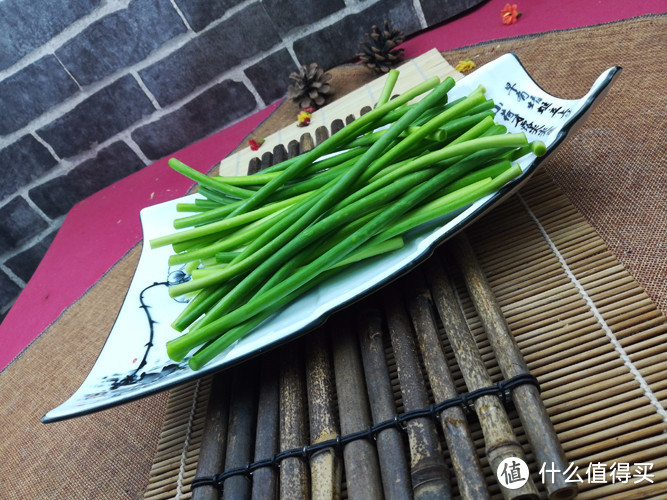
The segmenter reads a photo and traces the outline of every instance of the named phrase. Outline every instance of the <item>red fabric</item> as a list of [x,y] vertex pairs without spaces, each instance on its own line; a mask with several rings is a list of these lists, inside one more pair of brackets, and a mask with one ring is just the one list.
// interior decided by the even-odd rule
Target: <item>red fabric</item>
[[516,4],[521,15],[515,24],[507,25],[502,24],[501,10],[509,2],[506,0],[490,0],[474,10],[436,29],[430,30],[404,43],[405,57],[411,58],[433,48],[443,51],[450,50],[487,41],[549,31],[568,29],[606,23],[648,14],[665,13],[665,0],[628,1],[624,0],[562,0],[556,1],[534,0],[511,0],[510,5]]
[[[192,183],[169,169],[165,158],[99,192],[76,205],[67,216],[53,243],[30,281],[0,326],[0,370],[4,367],[61,314],[64,309],[75,301],[142,238],[139,217],[140,208],[184,195]],[[629,2],[625,0],[564,0],[557,2],[535,1],[515,2],[521,15],[516,24],[504,25],[500,14],[507,0],[491,0],[468,14],[407,41],[403,44],[406,58],[415,57],[432,48],[444,51],[485,41],[534,33],[599,24],[664,11],[664,0],[645,0],[641,2]],[[276,108],[274,104],[241,122],[172,155],[199,171],[207,171],[230,152]]]

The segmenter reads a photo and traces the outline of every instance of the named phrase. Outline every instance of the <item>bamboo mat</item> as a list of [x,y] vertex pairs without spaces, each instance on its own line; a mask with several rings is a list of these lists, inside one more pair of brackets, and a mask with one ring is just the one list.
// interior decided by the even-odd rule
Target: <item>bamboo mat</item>
[[[532,374],[539,380],[542,398],[565,452],[567,464],[575,463],[583,480],[578,498],[656,498],[667,493],[667,417],[664,408],[667,397],[667,382],[663,376],[667,361],[667,322],[644,292],[607,249],[603,241],[544,173],[539,173],[516,195],[465,232]],[[173,391],[145,497],[152,500],[164,498],[191,498],[190,485],[196,473],[211,394],[211,376]],[[610,465],[651,463],[651,481],[614,483],[608,474],[603,484],[585,476],[588,466],[600,463]],[[484,332],[459,276],[455,276],[462,308],[494,382],[502,379]],[[525,448],[534,477],[539,470],[515,411],[508,411],[515,431]],[[417,275],[432,266],[448,268],[449,242],[416,271]],[[328,335],[326,326],[296,341],[290,350],[309,352],[308,342],[313,336]],[[484,457],[482,437],[476,421],[469,419],[478,456]],[[397,411],[403,410],[397,372],[390,369]],[[466,391],[459,370],[450,358],[450,364],[459,392]],[[482,459],[490,492],[498,496],[492,473]],[[252,361],[255,370],[269,360],[268,354]],[[445,334],[441,334],[443,350],[452,358]],[[347,312],[336,314],[329,323],[336,325]],[[389,366],[394,362],[390,346],[386,354]],[[383,289],[374,296],[382,299]]]
[[[565,454],[565,464],[577,467],[579,498],[647,498],[667,493],[667,414],[664,409],[667,387],[662,374],[667,363],[667,321],[643,290],[611,254],[600,237],[546,174],[540,172],[516,195],[465,232],[530,371],[539,381],[542,399]],[[269,390],[282,401],[280,409],[281,434],[281,447],[299,448],[340,434],[347,410],[338,394],[340,372],[331,373],[331,359],[342,341],[339,333],[351,324],[359,324],[352,317],[370,301],[384,303],[398,290],[410,289],[414,280],[422,282],[442,269],[453,277],[461,306],[487,370],[494,384],[503,379],[483,326],[451,255],[452,242],[446,244],[426,263],[394,285],[380,291],[355,306],[333,316],[326,325],[274,353],[267,353],[221,375],[207,377],[172,391],[145,498],[192,498],[192,479],[201,474],[203,461],[211,474],[223,471],[225,453],[239,453],[239,435],[254,443],[236,458],[239,466],[254,460],[270,457],[269,450],[259,451],[266,438],[260,421],[267,410],[263,394]],[[281,464],[281,488],[304,492],[304,497],[327,491],[323,498],[354,496],[346,479],[346,454],[334,454],[327,466],[316,458]],[[474,455],[482,463],[485,485],[493,498],[501,495],[483,448],[485,444],[479,422],[469,414],[467,420],[475,449]],[[393,344],[385,341],[385,355],[396,415],[406,411],[406,390],[400,378]],[[507,414],[528,461],[535,485],[545,495],[540,468],[516,411],[509,405]],[[440,323],[439,339],[458,394],[469,393],[447,337]],[[432,405],[437,390],[425,370],[422,352],[417,373]],[[265,477],[274,469],[259,469],[253,475],[253,485],[272,485]],[[612,468],[626,466],[633,475],[629,480],[616,480]],[[279,380],[282,385],[286,368],[294,380],[277,395]],[[642,467],[650,467],[649,476],[643,480],[634,475]],[[439,449],[447,450],[446,439],[439,433]],[[318,425],[320,419],[328,420],[325,433]],[[454,477],[451,491],[461,493]],[[446,467],[451,467],[451,457],[445,452]],[[240,477],[239,489],[249,480]],[[225,488],[235,489],[228,478]],[[431,301],[437,293],[430,289]],[[407,462],[410,454],[402,451]]]

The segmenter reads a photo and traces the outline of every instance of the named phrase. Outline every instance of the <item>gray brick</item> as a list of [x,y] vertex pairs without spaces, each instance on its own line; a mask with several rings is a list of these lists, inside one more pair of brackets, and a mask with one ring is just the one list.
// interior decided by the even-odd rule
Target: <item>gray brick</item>
[[121,69],[138,63],[170,39],[186,31],[185,25],[169,0],[133,0],[127,8],[113,13],[104,17],[91,25],[56,51],[56,55],[79,83],[85,85],[95,82]]
[[461,14],[474,7],[486,2],[488,0],[448,0],[446,3],[441,0],[420,0],[421,6],[427,25],[431,26],[447,20]]
[[0,200],[14,193],[20,188],[34,181],[57,165],[57,161],[41,143],[30,134],[21,138],[0,151],[0,163],[3,169],[3,181],[0,185]]
[[334,13],[344,8],[346,3],[342,0],[311,0],[307,1],[299,0],[262,0],[262,4],[278,29],[280,34],[285,34],[295,28],[309,25]]
[[43,258],[56,235],[57,231],[52,231],[31,247],[10,258],[6,262],[7,267],[22,280],[27,283],[34,273]]
[[138,128],[132,133],[132,139],[138,144],[142,151],[149,159],[154,160],[164,157],[209,135],[221,129],[253,111],[256,106],[256,99],[243,83],[227,80],[216,85],[184,105],[176,111],[154,122]]
[[411,0],[383,0],[369,7],[358,13],[349,15],[337,22],[317,32],[308,35],[294,42],[293,47],[298,60],[303,64],[317,62],[322,68],[329,69],[340,64],[354,60],[356,55],[360,50],[359,44],[364,38],[364,34],[370,31],[372,25],[380,25],[386,20],[390,21],[407,35],[416,32],[421,28]]
[[246,59],[268,50],[280,42],[280,38],[271,26],[270,21],[264,10],[253,4],[218,25],[206,31],[175,52],[140,72],[140,76],[148,88],[160,104],[164,106],[186,96],[199,87],[210,82],[216,77],[233,68]]
[[49,55],[44,57],[20,71],[0,81],[0,107],[3,111],[3,118],[0,122],[0,135],[5,135],[20,129],[52,107],[58,104],[77,92],[79,88],[53,55]]
[[19,0],[5,0],[0,2],[0,70],[7,68],[61,32],[72,23],[95,10],[103,0],[69,0],[49,1]]
[[298,68],[288,51],[284,49],[276,52],[266,57],[257,63],[247,68],[244,72],[251,82],[263,100],[266,105],[284,97],[290,82],[288,77],[290,72],[297,70]]
[[216,20],[221,18],[231,8],[243,2],[245,0],[174,0],[185,17],[192,29],[196,31],[201,31],[211,23]]
[[29,195],[32,201],[49,217],[55,218],[65,214],[78,202],[104,188],[144,167],[142,160],[124,142],[116,142],[99,152],[95,158],[83,162],[70,171],[65,175],[54,178],[30,190]]
[[71,111],[37,131],[38,135],[51,145],[57,154],[62,158],[67,158],[88,150],[96,144],[104,141],[127,128],[140,119],[151,114],[155,108],[132,75],[126,75],[91,96],[77,106]]
[[10,250],[19,246],[45,229],[49,225],[30,205],[23,197],[17,196],[11,200],[0,209],[0,254]]
[[[0,270],[0,309],[3,309],[9,305],[17,298],[21,291],[21,289],[4,271]],[[0,321],[5,318],[0,316]]]

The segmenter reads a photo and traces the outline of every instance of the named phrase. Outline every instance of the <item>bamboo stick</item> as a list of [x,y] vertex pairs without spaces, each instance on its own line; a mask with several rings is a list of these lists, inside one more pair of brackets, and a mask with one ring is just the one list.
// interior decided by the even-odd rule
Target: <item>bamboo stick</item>
[[[327,341],[326,331],[321,328],[307,336],[304,343],[308,354],[306,361],[306,382],[308,401],[311,444],[335,438],[339,434],[338,427],[335,416],[335,395],[334,390],[335,380],[329,356],[330,346]],[[331,449],[322,450],[311,456],[310,461],[311,483],[311,498],[324,500],[340,498],[341,490],[342,469],[336,449]],[[323,125],[315,129],[315,145],[319,145],[328,138],[328,131]],[[302,150],[306,150],[302,143]]]
[[[330,327],[332,339],[334,372],[340,419],[340,431],[343,436],[368,429],[372,424],[358,341],[349,323],[347,315],[340,313],[332,322]],[[343,455],[348,498],[352,500],[362,500],[382,497],[382,485],[377,454],[372,442],[366,438],[350,442],[344,446]]]
[[[575,447],[577,448],[577,453],[594,453],[624,443],[630,442],[640,436],[652,435],[656,430],[655,426],[660,426],[662,422],[662,416],[655,414],[651,414],[646,416],[625,422],[582,435],[580,434],[572,436],[563,441],[565,447],[569,450]],[[664,431],[664,427],[660,431]]]
[[[205,477],[214,475],[222,472],[227,443],[227,433],[229,409],[229,378],[227,373],[217,373],[212,379],[203,433],[200,446],[196,472],[196,477]],[[192,500],[217,500],[220,492],[213,486],[207,485],[196,488],[192,491]]]
[[[255,369],[254,363],[245,363],[235,367],[232,377],[230,403],[230,408],[225,466],[225,470],[236,468],[251,463],[254,443],[255,421],[257,410],[257,399]],[[244,475],[236,475],[224,480],[222,500],[240,500],[246,498],[250,498],[251,484],[250,478]]]
[[628,375],[627,369],[612,349],[611,350],[598,358],[588,358],[576,363],[569,365],[564,361],[553,367],[553,371],[541,370],[536,370],[532,373],[540,379],[544,399],[551,397],[556,393],[561,392],[567,393],[573,386],[582,385],[586,386],[590,389],[591,385],[602,382],[620,373]]
[[[272,456],[278,452],[279,430],[279,397],[278,368],[274,353],[261,357],[260,381],[259,385],[258,406],[254,458],[256,462]],[[262,500],[276,498],[278,490],[278,477],[277,468],[271,467],[262,467],[253,472],[252,479],[252,500]]]
[[[607,374],[603,371],[595,376],[589,376],[585,373],[580,379],[575,379],[570,383],[566,383],[562,386],[558,386],[549,392],[543,392],[543,399],[548,406],[560,404],[566,404],[581,397],[598,394],[609,391],[628,383],[638,386],[637,383],[628,372],[626,367],[621,364],[612,372]],[[614,359],[614,364],[618,365],[618,361]],[[594,387],[595,391],[591,391],[591,387]]]
[[578,497],[582,500],[590,499],[595,500],[602,498],[606,500],[633,500],[660,499],[664,498],[667,489],[664,485],[667,475],[667,471],[659,471],[654,478],[654,483],[643,482],[644,486],[635,486],[632,481],[625,483],[617,482],[608,484],[599,488],[592,489],[584,492]]
[[[182,460],[182,456],[174,455],[160,462],[155,462],[151,468],[150,475],[151,481],[155,480],[165,474],[172,474],[174,469],[180,466]],[[198,457],[194,459],[198,461]]]
[[[454,381],[441,346],[436,324],[432,313],[431,304],[420,284],[416,284],[417,274],[413,272],[407,279],[408,287],[407,299],[408,309],[417,337],[418,344],[423,358],[427,374],[436,402],[451,399],[458,396]],[[446,442],[460,494],[463,498],[480,499],[489,498],[489,494],[484,476],[463,410],[459,405],[447,409],[440,413],[439,418]]]
[[667,457],[667,435],[659,430],[658,425],[653,428],[653,433],[642,436],[633,436],[633,439],[609,449],[603,450],[598,453],[579,458],[577,462],[586,464],[595,462],[606,463],[610,463],[623,461],[636,462],[643,462]]
[[611,404],[616,401],[622,401],[636,397],[639,397],[644,393],[633,378],[625,382],[608,387],[603,390],[589,391],[576,397],[563,398],[563,400],[545,400],[545,403],[549,409],[549,411],[559,418],[566,419],[570,416],[574,416],[593,411],[604,404]]
[[632,401],[623,405],[618,405],[613,408],[613,412],[609,411],[599,418],[594,420],[587,416],[574,419],[571,423],[571,429],[563,432],[564,438],[570,439],[579,438],[589,439],[598,433],[598,429],[602,429],[607,430],[620,425],[624,425],[630,422],[640,422],[642,418],[647,417],[647,418],[654,417],[657,422],[660,418],[655,416],[655,409],[645,405],[638,405],[636,401]]
[[[615,396],[608,396],[603,399],[587,404],[580,402],[570,410],[565,409],[561,412],[555,414],[552,418],[553,426],[558,429],[558,425],[562,423],[571,426],[570,422],[577,422],[577,419],[586,416],[591,419],[595,418],[598,412],[605,414],[610,411],[616,411],[615,408],[627,408],[628,405],[635,406],[639,406],[647,403],[643,398],[643,391],[639,388],[631,387],[628,391]],[[549,413],[554,414],[553,409],[549,407]]]
[[586,340],[600,337],[599,329],[593,321],[580,323],[563,325],[555,323],[552,328],[544,328],[529,337],[525,337],[518,342],[522,351],[528,360],[530,354],[537,353],[546,349],[557,349],[560,345],[559,339],[574,345],[580,335],[581,331],[581,336]]
[[[461,233],[453,239],[457,261],[462,270],[467,287],[486,331],[505,379],[530,372],[520,352],[477,260],[469,241],[465,235]],[[531,385],[521,385],[512,391],[512,397],[539,464],[548,464],[561,471],[565,471],[567,467],[563,450],[546,411],[537,388]],[[550,498],[573,498],[577,492],[576,483],[568,483],[564,474],[556,474],[547,476],[546,485]]]
[[568,361],[573,364],[582,361],[599,356],[602,361],[606,357],[612,360],[612,355],[616,355],[612,350],[607,342],[600,335],[586,343],[583,342],[578,345],[570,346],[563,346],[562,352],[557,352],[541,359],[536,355],[525,357],[526,361],[530,361],[534,363],[533,373],[537,375],[541,371],[548,371],[550,366],[554,367],[560,364],[564,364]]
[[[306,395],[302,356],[298,348],[299,344],[291,344],[282,349],[280,355],[280,450],[284,450],[303,447],[308,440]],[[283,459],[280,465],[280,484],[279,491],[281,499],[307,499],[309,494],[309,479],[305,461],[297,457]]]
[[[306,361],[306,384],[308,400],[308,410],[310,429],[310,443],[314,444],[332,439],[339,435],[335,414],[335,395],[334,390],[335,384],[331,362],[329,358],[329,347],[325,329],[318,329],[307,336],[304,340],[305,349],[308,354]],[[315,500],[334,500],[340,498],[342,471],[339,459],[335,449],[328,448],[320,451],[310,456],[311,498]]]
[[[364,370],[373,422],[377,423],[393,418],[396,414],[396,408],[386,362],[383,337],[382,318],[380,310],[367,301],[365,306],[359,310],[357,322]],[[384,495],[387,500],[411,498],[412,489],[403,436],[400,430],[393,428],[388,428],[378,433],[376,437],[376,444],[378,452]]]
[[[450,277],[446,273],[432,258],[425,263],[425,272],[437,310],[469,391],[473,391],[493,385],[492,381],[480,356],[474,339],[468,328],[462,311],[457,305],[457,296]],[[497,396],[483,396],[475,400],[474,407],[483,433],[487,459],[495,476],[501,463],[508,458],[519,458],[525,462],[526,458],[522,448],[515,435],[504,408]],[[538,491],[530,477],[521,488],[511,489],[500,486],[503,497],[507,499],[526,498],[538,498]]]
[[[411,475],[414,495],[416,499],[451,498],[450,472],[445,464],[434,421],[429,418],[417,418],[407,422],[407,434],[410,445]],[[414,338],[404,306],[395,287],[386,288],[384,299],[384,312],[387,319],[389,333],[397,366],[403,403],[406,411],[428,407],[428,397],[420,370]]]

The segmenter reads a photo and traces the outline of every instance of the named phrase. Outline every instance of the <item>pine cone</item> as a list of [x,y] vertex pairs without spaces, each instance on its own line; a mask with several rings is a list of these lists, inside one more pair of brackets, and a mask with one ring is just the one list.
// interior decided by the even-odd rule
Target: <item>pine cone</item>
[[364,36],[370,40],[360,42],[363,52],[357,54],[357,57],[370,68],[379,73],[387,73],[392,67],[402,60],[404,49],[394,49],[406,40],[402,31],[394,27],[389,21],[385,20],[382,30],[375,25],[372,28],[371,33],[366,33]]
[[302,65],[299,71],[290,73],[289,79],[293,81],[288,87],[288,97],[301,109],[305,109],[311,107],[316,109],[322,106],[333,92],[332,86],[328,83],[332,75],[323,71],[316,63],[312,63],[307,67]]

